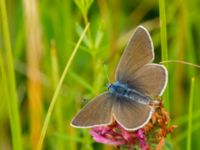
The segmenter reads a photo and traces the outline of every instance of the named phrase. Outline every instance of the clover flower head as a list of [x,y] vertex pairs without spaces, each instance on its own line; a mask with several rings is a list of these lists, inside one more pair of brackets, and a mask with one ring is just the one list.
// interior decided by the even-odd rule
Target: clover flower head
[[95,127],[90,130],[90,133],[93,138],[96,142],[115,146],[119,149],[122,147],[126,147],[128,149],[132,149],[135,147],[139,147],[143,150],[151,150],[154,144],[155,146],[156,144],[156,150],[161,150],[165,142],[165,137],[174,130],[175,126],[174,125],[170,126],[168,124],[170,119],[167,111],[165,110],[161,101],[159,101],[159,102],[151,106],[155,108],[155,110],[149,122],[143,127],[135,131],[128,131],[121,126],[115,121],[113,121],[112,125],[106,126]]

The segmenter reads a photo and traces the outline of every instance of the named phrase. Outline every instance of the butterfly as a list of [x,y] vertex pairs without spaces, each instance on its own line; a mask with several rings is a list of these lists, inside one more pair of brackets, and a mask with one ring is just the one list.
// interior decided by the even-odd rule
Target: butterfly
[[167,80],[168,74],[167,69],[163,65],[152,63],[154,59],[154,52],[152,40],[148,31],[142,26],[138,26],[129,41],[127,45],[125,50],[122,55],[116,70],[115,76],[116,82],[107,85],[108,90],[95,98],[85,106],[83,108],[74,118],[71,123],[72,127],[83,128],[89,128],[101,126],[111,125],[114,120],[126,130],[133,131],[143,127],[148,123],[151,117],[154,110],[150,103],[153,99],[153,97],[161,96],[167,84]]

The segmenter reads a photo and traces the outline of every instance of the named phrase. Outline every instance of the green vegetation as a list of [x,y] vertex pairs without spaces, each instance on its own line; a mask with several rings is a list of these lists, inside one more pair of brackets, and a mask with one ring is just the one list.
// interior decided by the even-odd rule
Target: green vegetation
[[112,83],[114,79],[115,68],[127,42],[134,29],[139,25],[145,26],[150,32],[154,43],[155,53],[155,62],[158,63],[162,61],[167,66],[169,74],[169,82],[168,87],[164,94],[163,99],[166,109],[170,112],[171,124],[177,125],[177,127],[171,136],[167,140],[164,149],[200,149],[199,137],[200,131],[200,91],[200,71],[199,66],[191,65],[192,63],[200,66],[200,20],[199,16],[200,4],[199,0],[157,1],[153,0],[149,1],[145,0],[127,1],[118,0],[100,1],[88,0],[42,1],[28,0],[8,1],[0,0],[0,116],[0,149],[12,149],[16,150],[27,149],[50,149],[89,150],[93,149],[98,150],[110,150],[114,148],[94,142],[88,132],[88,129],[75,129],[70,126],[70,122],[74,115],[91,99],[106,89],[107,78],[107,74]]

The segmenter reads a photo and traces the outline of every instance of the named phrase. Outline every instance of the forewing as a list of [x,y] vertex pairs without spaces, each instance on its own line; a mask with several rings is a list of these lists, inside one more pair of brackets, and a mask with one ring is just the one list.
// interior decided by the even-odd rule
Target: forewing
[[72,121],[71,124],[72,126],[80,128],[82,127],[83,128],[91,127],[103,125],[107,125],[112,123],[112,114],[111,114],[113,102],[113,97],[107,92],[105,92],[90,102],[84,107],[82,109],[75,117]]
[[165,67],[165,66],[157,64],[147,64],[134,73],[134,75],[129,78],[128,79],[128,85],[132,88],[145,94],[146,95],[151,96],[153,97],[162,95],[163,92],[166,86],[167,82],[168,75],[167,70]]
[[143,127],[143,126],[147,124],[151,117],[153,110],[149,105],[142,104],[128,98],[122,97],[118,97],[118,98],[116,101],[113,106],[113,113],[116,120],[121,126],[127,130],[129,130],[133,131]]
[[123,54],[117,67],[116,74],[116,79],[121,82],[126,84],[128,78],[133,75],[134,72],[146,64],[150,62],[154,59],[154,55],[152,41],[148,31],[144,28],[144,27],[140,26],[136,29],[135,33],[132,36]]

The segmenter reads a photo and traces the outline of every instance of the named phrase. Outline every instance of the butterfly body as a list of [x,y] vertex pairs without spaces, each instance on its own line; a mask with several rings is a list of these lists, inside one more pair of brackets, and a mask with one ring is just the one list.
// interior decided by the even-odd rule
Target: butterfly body
[[117,81],[116,82],[112,84],[108,84],[107,86],[110,93],[116,95],[114,94],[121,96],[129,96],[131,91],[128,87],[128,85],[120,83],[121,82]]
[[111,125],[114,120],[124,128],[124,129],[132,131],[136,130],[142,127],[148,123],[151,117],[154,110],[149,104],[152,100],[151,97],[161,96],[166,86],[167,82],[167,70],[163,65],[151,63],[154,59],[154,55],[153,44],[149,32],[143,27],[139,26],[135,31],[129,41],[125,50],[122,55],[117,67],[115,75],[116,82],[112,84],[107,84],[108,90],[96,97],[90,102],[75,116],[71,123],[72,126],[79,128],[87,128],[101,126]]
[[129,88],[127,84],[119,83],[121,82],[117,81],[116,82],[112,84],[108,84],[107,86],[110,94],[115,96],[119,96],[123,98],[124,97],[128,98],[136,102],[138,102],[144,104],[149,104],[150,98],[147,96],[136,90]]

